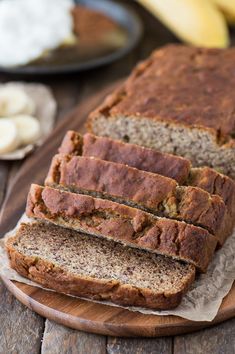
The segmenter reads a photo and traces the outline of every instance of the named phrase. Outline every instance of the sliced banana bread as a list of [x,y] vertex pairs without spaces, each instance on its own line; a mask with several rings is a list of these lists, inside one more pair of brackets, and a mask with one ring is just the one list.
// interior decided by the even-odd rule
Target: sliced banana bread
[[74,131],[68,131],[64,138],[59,150],[59,153],[75,155],[92,156],[100,159],[124,164],[142,170],[162,175],[176,180],[181,185],[188,177],[191,165],[188,159],[160,152],[153,149],[149,149],[138,145],[124,143],[120,141],[94,135],[87,133],[83,137],[78,133]]
[[116,140],[87,133],[82,137],[78,132],[72,131],[68,131],[65,136],[61,145],[59,152],[66,154],[87,156],[91,156],[105,160],[121,163],[146,171],[155,173],[175,179],[178,183],[201,188],[211,194],[219,195],[223,200],[226,206],[226,220],[225,222],[226,228],[232,232],[235,222],[235,181],[227,176],[221,174],[215,170],[208,167],[196,168],[192,168],[189,160],[181,157],[160,152],[156,150],[147,148],[137,145],[126,143]]
[[185,184],[189,186],[195,186],[200,188],[206,191],[211,194],[215,194],[220,196],[223,200],[228,209],[229,213],[235,217],[235,181],[227,176],[220,173],[208,167],[204,167],[202,168],[192,168],[188,177]]
[[90,234],[118,241],[129,246],[145,249],[194,264],[199,270],[205,272],[209,263],[212,258],[217,243],[217,239],[207,231],[203,229],[183,222],[162,218],[157,218],[143,211],[110,201],[79,194],[63,191],[49,187],[42,187],[38,185],[31,185],[27,202],[26,213],[28,216],[44,220],[66,227]]
[[63,154],[90,156],[104,160],[120,163],[145,171],[162,175],[174,179],[180,184],[198,187],[206,191],[211,194],[216,194],[222,197],[230,213],[235,212],[235,181],[227,176],[222,174],[215,170],[208,167],[192,168],[189,160],[178,156],[160,152],[153,149],[146,148],[139,145],[131,144],[116,140],[87,133],[83,136],[74,131],[68,131],[65,136],[58,151]]
[[[70,130],[68,131],[67,131],[64,137],[60,147],[58,148],[59,153],[67,155],[82,155],[83,153],[83,147],[84,143],[83,136],[77,132]],[[88,135],[92,135],[93,136],[94,135],[90,134]],[[86,135],[85,133],[84,137]]]
[[171,153],[189,158],[195,166],[207,165],[235,178],[235,93],[234,89],[235,83],[234,69],[235,47],[223,50],[217,49],[206,49],[177,45],[170,45],[156,51],[145,61],[141,63],[135,68],[127,81],[111,95],[106,98],[103,104],[90,115],[88,122],[88,130],[94,134],[118,139],[156,149],[164,152]]
[[74,192],[89,194],[137,207],[155,214],[159,216],[163,216],[185,221],[205,228],[210,232],[218,237],[220,243],[223,243],[224,238],[229,235],[228,231],[225,232],[224,218],[226,213],[226,207],[223,201],[219,196],[210,194],[196,187],[177,186],[176,181],[166,177],[148,172],[143,171],[121,164],[110,162],[89,157],[85,157],[66,155],[56,155],[53,159],[45,184],[51,186],[68,189]]
[[168,309],[176,307],[181,301],[183,295],[194,280],[195,274],[195,267],[189,264],[147,252],[127,247],[115,242],[85,235],[80,233],[50,224],[35,223],[33,224],[22,224],[16,235],[7,240],[6,246],[10,259],[11,265],[17,272],[47,288],[63,293],[98,300],[107,300],[125,306],[140,306],[155,309]]
[[227,176],[223,175],[212,169],[207,167],[202,168],[191,168],[190,175],[186,182],[187,185],[196,186],[205,190],[209,193],[219,195],[223,200],[226,206],[225,220],[224,222],[225,228],[225,232],[231,234],[235,225],[235,181]]

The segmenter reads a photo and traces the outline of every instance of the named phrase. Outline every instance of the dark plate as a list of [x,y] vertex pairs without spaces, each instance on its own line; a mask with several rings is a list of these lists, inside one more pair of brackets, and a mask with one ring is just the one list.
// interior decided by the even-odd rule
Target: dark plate
[[44,60],[37,60],[36,62],[23,66],[14,67],[8,68],[0,66],[0,71],[3,72],[13,74],[27,74],[31,75],[50,74],[54,74],[76,72],[98,67],[112,62],[120,58],[132,50],[138,42],[142,33],[142,25],[140,20],[134,11],[127,6],[110,0],[82,0],[74,2],[83,5],[87,7],[101,12],[115,21],[125,34],[125,39],[119,47],[114,49],[109,52],[97,55],[88,55],[89,58],[83,57],[73,62],[65,60],[61,63],[58,63],[56,59],[56,51],[51,52],[56,61],[50,60],[49,64]]

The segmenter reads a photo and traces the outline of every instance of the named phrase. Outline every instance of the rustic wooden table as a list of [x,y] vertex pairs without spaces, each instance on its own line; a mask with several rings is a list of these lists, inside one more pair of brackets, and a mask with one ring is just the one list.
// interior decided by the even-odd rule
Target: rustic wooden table
[[[45,354],[64,353],[100,354],[107,353],[111,354],[158,353],[185,353],[230,354],[235,353],[235,319],[202,331],[193,334],[178,336],[152,339],[108,337],[81,332],[64,327],[37,315],[17,301],[6,289],[0,280],[0,354],[9,354],[13,353],[28,354],[41,353]],[[58,115],[58,120],[62,119],[65,114],[85,98],[110,83],[127,75],[138,60],[145,57],[156,47],[175,40],[174,36],[159,24],[154,18],[132,1],[128,1],[138,12],[143,21],[145,29],[143,38],[139,46],[131,54],[111,65],[88,72],[57,77],[37,78],[33,77],[28,81],[39,81],[50,86],[53,91],[59,106]],[[0,162],[0,206],[2,205],[5,195],[14,182],[14,177],[21,166],[22,162]],[[0,75],[0,82],[23,79],[20,77],[12,77]]]

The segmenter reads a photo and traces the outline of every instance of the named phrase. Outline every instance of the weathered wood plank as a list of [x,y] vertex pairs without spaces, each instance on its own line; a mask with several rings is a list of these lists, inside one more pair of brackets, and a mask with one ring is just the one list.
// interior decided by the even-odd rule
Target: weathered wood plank
[[231,354],[235,353],[235,335],[234,337],[235,329],[235,319],[232,319],[221,324],[208,329],[191,334],[182,336],[178,336],[174,338],[174,354],[199,354],[203,353],[214,354]]
[[5,194],[7,185],[7,181],[9,169],[9,164],[5,161],[0,161],[0,208],[4,199]]
[[[91,93],[96,90],[100,90],[104,84],[127,74],[130,68],[140,57],[144,58],[156,47],[167,42],[175,41],[173,35],[156,21],[150,14],[132,0],[130,5],[136,7],[142,18],[145,25],[145,35],[142,42],[134,56],[133,62],[126,57],[112,65],[85,73],[79,73],[75,75],[43,79],[43,83],[47,84],[51,86],[59,103],[59,118],[63,116],[74,104],[82,101],[86,95]],[[0,314],[0,353],[16,353],[23,354],[39,352],[38,341],[34,341],[41,326],[41,320],[39,316],[35,315],[34,322],[29,315],[31,312],[24,307],[19,312],[19,303],[9,295],[3,298],[2,291],[2,285],[0,285],[0,299],[1,303]],[[67,349],[66,353],[100,353],[100,347],[103,346],[104,337],[96,336],[70,330],[47,321],[45,334],[43,342],[43,353],[63,353],[64,348]],[[175,343],[175,351],[182,354],[186,352],[193,353],[235,353],[231,348],[234,343],[234,321],[230,321],[225,324],[215,327],[217,331],[215,335],[214,328],[194,335],[177,337]],[[172,347],[170,338],[149,339],[121,339],[109,338],[108,343],[108,353],[171,353]],[[5,181],[3,186],[1,181],[6,179],[6,177],[0,178],[0,206],[5,192]],[[211,342],[215,341],[217,346],[220,339],[222,335],[222,344],[224,347],[219,346],[221,351],[215,350]],[[210,342],[210,347],[205,345],[200,345],[200,341]],[[1,75],[0,81],[5,81],[11,78]],[[1,172],[2,166],[0,163],[0,174],[7,176],[7,170]],[[31,77],[31,81],[37,81],[38,77]],[[49,346],[50,339],[55,348]],[[5,346],[2,346],[3,336],[5,341]],[[102,345],[97,338],[102,338]],[[5,322],[12,325],[1,325]],[[198,348],[201,350],[194,351],[192,350]],[[53,330],[47,331],[51,328],[53,324]],[[123,0],[123,4],[128,1]]]
[[17,161],[9,162],[10,169],[9,170],[7,181],[7,193],[9,192],[11,188],[14,183],[15,178],[21,167],[24,162],[24,160],[19,160]]
[[[61,77],[62,78],[58,78],[54,81],[50,81],[50,86],[55,97],[58,107],[57,122],[65,116],[77,103],[79,94],[80,94],[81,86],[79,83],[79,80],[73,79],[72,81],[70,77],[65,78]],[[77,76],[75,73],[75,77]]]
[[52,321],[46,320],[44,335],[43,337],[41,354],[68,354],[66,353],[75,354],[106,354],[106,337],[104,336],[86,333],[67,328]]
[[169,337],[156,338],[152,339],[142,338],[144,339],[136,338],[122,338],[108,337],[107,346],[107,353],[110,354],[172,354],[172,339]]
[[44,319],[24,306],[7,290],[0,280],[0,350],[0,354],[12,353],[25,354],[35,354],[40,353],[41,341],[44,328]]

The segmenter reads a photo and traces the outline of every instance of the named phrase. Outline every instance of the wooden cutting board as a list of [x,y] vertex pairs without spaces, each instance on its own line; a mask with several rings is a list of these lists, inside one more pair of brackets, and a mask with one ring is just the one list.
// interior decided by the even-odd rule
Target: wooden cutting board
[[[2,279],[7,287],[16,297],[21,302],[44,317],[48,318],[66,326],[85,331],[107,335],[122,336],[144,336],[148,337],[174,335],[195,331],[212,325],[218,323],[235,316],[235,284],[228,295],[224,300],[216,317],[213,322],[193,322],[174,316],[164,316],[144,315],[137,312],[131,312],[122,308],[102,305],[56,293],[9,280],[3,277]],[[83,132],[84,130],[84,123],[89,112],[95,108],[103,99],[107,94],[113,90],[117,84],[108,87],[95,95],[84,101],[70,114],[63,119],[57,126],[42,147],[41,147],[25,162],[20,170],[10,191],[9,191],[2,209],[0,224],[0,235],[3,236],[5,232],[13,228],[17,221],[24,211],[27,193],[31,183],[42,183],[46,175],[52,157],[56,152],[66,131],[72,129]]]

